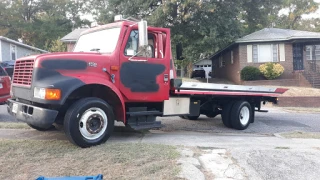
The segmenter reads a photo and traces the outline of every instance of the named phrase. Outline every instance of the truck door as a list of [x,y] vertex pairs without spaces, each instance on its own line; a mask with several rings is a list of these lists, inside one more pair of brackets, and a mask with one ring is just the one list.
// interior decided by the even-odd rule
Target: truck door
[[159,31],[152,31],[148,30],[148,42],[151,53],[142,53],[139,50],[139,36],[138,29],[128,28],[128,29],[121,47],[120,54],[120,90],[129,101],[137,101],[141,102],[145,101],[150,102],[160,102],[168,99],[169,97],[170,80],[169,76],[170,72],[170,54],[165,52],[166,41],[168,41],[168,32],[167,33]]

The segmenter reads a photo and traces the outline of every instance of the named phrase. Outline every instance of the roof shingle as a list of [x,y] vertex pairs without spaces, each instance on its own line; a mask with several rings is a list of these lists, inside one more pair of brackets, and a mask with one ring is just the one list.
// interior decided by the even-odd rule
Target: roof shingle
[[88,29],[89,28],[78,28],[80,29],[76,29],[71,32],[62,38],[61,37],[61,41],[66,42],[76,42],[77,40],[80,36],[81,32],[82,32]]
[[248,35],[236,40],[236,43],[253,42],[257,42],[276,41],[282,41],[296,39],[305,39],[312,38],[320,39],[320,33],[316,32],[302,31],[287,29],[270,28],[266,28]]

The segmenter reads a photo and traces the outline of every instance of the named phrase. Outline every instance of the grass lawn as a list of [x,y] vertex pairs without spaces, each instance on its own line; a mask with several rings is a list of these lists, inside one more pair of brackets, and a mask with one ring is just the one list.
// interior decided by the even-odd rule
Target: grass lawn
[[9,122],[0,122],[0,129],[33,129],[25,123]]
[[66,141],[12,140],[8,140],[0,139],[0,179],[34,179],[40,176],[50,177],[73,176],[89,176],[103,174],[104,179],[179,179],[176,177],[180,170],[176,163],[179,153],[173,146],[151,144],[133,143],[108,143],[90,148],[85,149],[79,148]]
[[320,113],[320,108],[311,108],[295,107],[282,107],[283,110],[291,112],[306,113],[306,112],[309,113]]

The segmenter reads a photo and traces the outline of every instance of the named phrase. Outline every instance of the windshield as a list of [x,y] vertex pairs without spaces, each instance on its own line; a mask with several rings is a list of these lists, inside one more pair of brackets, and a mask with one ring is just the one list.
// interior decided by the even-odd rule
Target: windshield
[[114,51],[117,44],[120,32],[120,27],[118,28],[106,29],[82,35],[78,40],[75,47],[73,51],[76,52],[87,52],[98,51],[102,53],[111,53]]

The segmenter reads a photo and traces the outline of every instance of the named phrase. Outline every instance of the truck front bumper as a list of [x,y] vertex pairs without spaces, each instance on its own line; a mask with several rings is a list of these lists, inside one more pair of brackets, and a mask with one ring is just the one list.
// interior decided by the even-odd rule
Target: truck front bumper
[[7,104],[7,109],[8,113],[15,117],[18,121],[21,121],[35,126],[41,128],[49,128],[54,122],[58,114],[58,111],[38,107],[18,102],[12,99],[8,99]]

